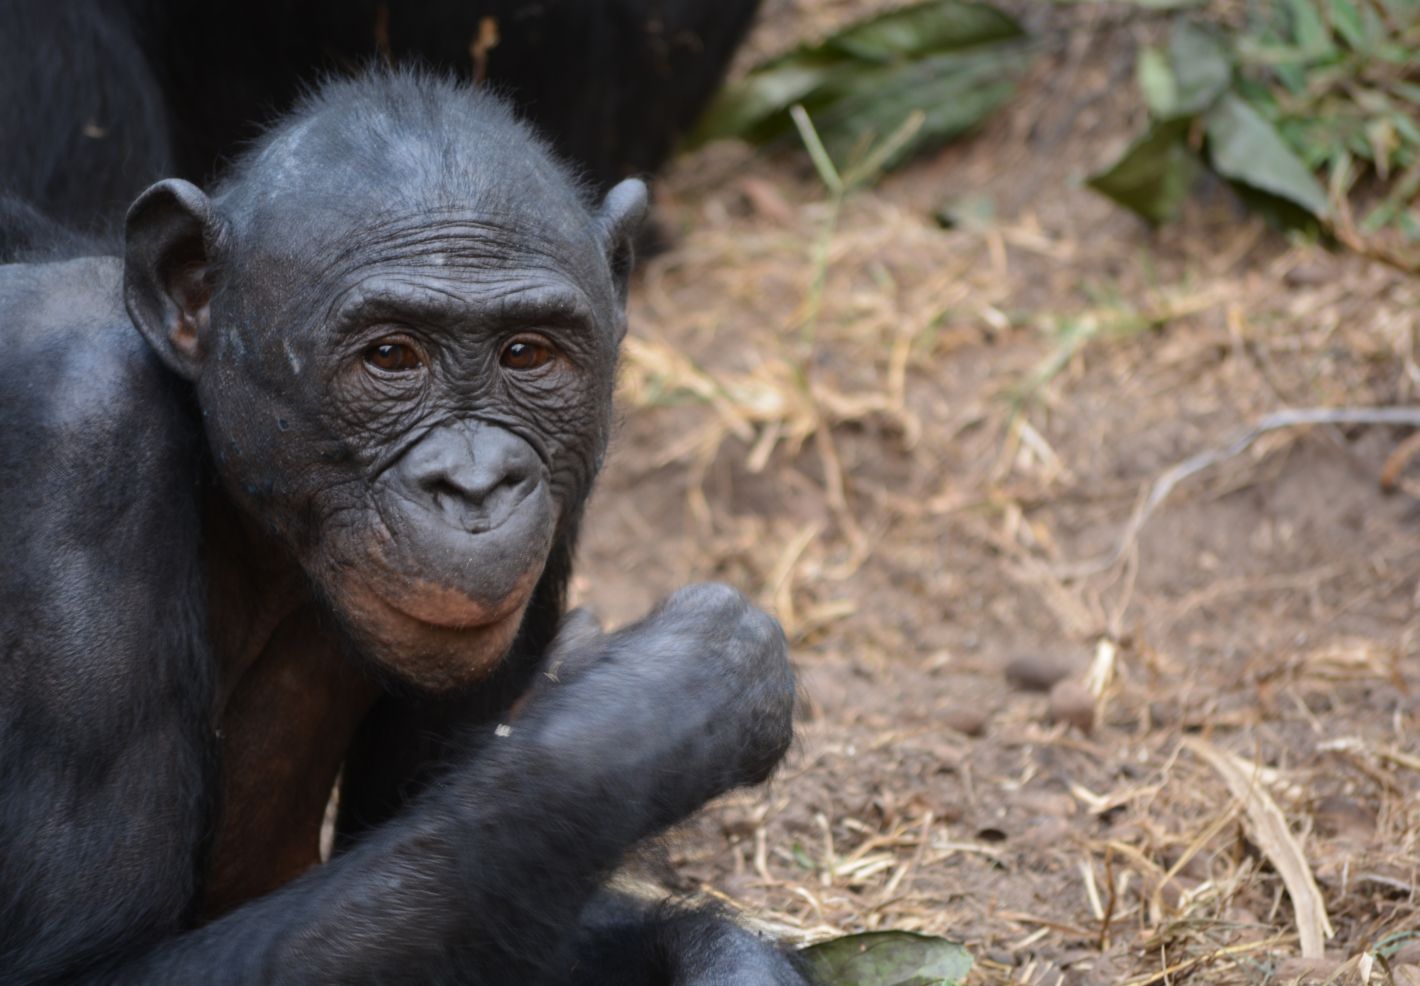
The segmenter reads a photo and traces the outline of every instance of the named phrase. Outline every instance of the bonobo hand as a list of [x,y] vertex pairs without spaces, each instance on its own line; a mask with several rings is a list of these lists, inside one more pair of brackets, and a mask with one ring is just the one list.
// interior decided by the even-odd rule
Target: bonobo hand
[[795,688],[783,633],[777,622],[728,585],[708,583],[682,588],[641,621],[610,635],[602,635],[589,614],[572,614],[550,651],[546,679],[530,698],[517,726],[562,768],[605,780],[609,790],[634,798],[636,782],[645,782],[656,826],[675,822],[724,790],[765,781],[791,744]]

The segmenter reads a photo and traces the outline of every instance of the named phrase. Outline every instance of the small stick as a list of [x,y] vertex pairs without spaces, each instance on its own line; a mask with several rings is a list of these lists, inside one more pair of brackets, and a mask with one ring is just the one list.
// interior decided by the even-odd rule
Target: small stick
[[1136,507],[1113,550],[1104,556],[1088,561],[1057,568],[1055,573],[1062,578],[1076,578],[1104,572],[1116,565],[1127,553],[1152,513],[1182,481],[1219,463],[1242,453],[1263,435],[1276,430],[1322,424],[1400,425],[1420,428],[1420,407],[1382,407],[1314,408],[1285,409],[1265,416],[1239,433],[1225,445],[1196,454],[1171,467],[1155,481]]
[[1100,925],[1100,930],[1097,946],[1099,951],[1103,952],[1108,949],[1110,942],[1110,932],[1113,918],[1117,904],[1118,890],[1113,864],[1113,846],[1107,844],[1103,861],[1106,881],[1108,889],[1108,895]]

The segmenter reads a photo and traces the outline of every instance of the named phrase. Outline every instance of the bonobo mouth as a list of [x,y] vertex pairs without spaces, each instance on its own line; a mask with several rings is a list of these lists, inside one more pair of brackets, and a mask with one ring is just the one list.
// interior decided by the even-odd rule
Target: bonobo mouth
[[369,593],[390,609],[413,622],[448,630],[470,630],[489,627],[521,614],[530,599],[542,571],[539,567],[529,569],[506,595],[491,602],[474,599],[455,588],[424,580],[413,581],[399,592],[389,592],[368,584]]

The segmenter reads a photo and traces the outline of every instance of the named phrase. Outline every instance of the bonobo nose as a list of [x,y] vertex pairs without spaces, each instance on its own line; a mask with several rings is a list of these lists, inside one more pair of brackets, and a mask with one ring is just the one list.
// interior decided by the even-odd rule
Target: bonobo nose
[[384,536],[372,542],[374,566],[362,575],[393,608],[416,620],[447,628],[486,626],[521,610],[534,590],[547,559],[556,530],[557,513],[546,468],[533,446],[505,427],[473,420],[443,423],[424,435],[384,472],[375,489]]
[[420,441],[405,457],[399,468],[407,496],[443,518],[448,525],[475,534],[501,525],[524,498],[540,484],[542,463],[529,443],[503,428],[481,422],[438,428]]

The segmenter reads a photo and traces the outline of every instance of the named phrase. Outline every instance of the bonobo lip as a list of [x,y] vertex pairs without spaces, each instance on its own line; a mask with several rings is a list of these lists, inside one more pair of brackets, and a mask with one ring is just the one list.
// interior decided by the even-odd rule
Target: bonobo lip
[[478,682],[491,673],[511,646],[532,591],[515,590],[493,606],[477,606],[464,596],[461,615],[452,609],[433,615],[422,607],[386,591],[377,591],[363,578],[347,583],[343,607],[352,617],[355,631],[369,657],[404,681],[426,691],[441,692]]
[[541,565],[529,570],[503,597],[491,603],[475,600],[456,589],[425,580],[412,581],[403,593],[389,593],[366,583],[371,596],[399,615],[416,623],[447,630],[474,630],[495,625],[520,612],[526,605],[541,574]]

